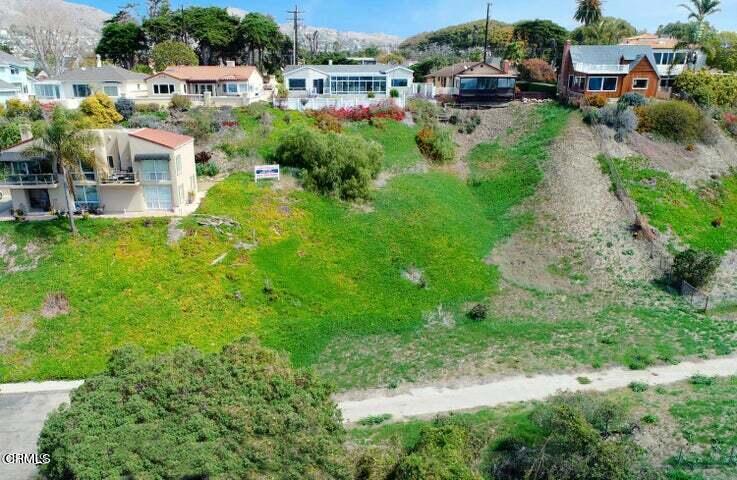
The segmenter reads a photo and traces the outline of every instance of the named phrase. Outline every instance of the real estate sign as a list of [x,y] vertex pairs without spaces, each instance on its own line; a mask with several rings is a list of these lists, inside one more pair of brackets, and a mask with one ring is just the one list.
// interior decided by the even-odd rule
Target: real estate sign
[[257,182],[260,180],[271,179],[280,180],[280,165],[258,165],[254,167],[255,182]]

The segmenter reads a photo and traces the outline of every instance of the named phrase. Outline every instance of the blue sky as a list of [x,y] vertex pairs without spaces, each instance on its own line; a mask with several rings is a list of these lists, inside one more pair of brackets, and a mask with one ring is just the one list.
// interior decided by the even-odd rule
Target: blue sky
[[[405,37],[420,32],[484,17],[486,1],[475,0],[302,0],[297,2],[305,14],[305,21],[311,25],[347,30],[369,32],[382,32]],[[658,25],[686,18],[685,10],[676,6],[684,0],[607,0],[604,4],[605,14],[627,19],[639,29],[655,30]],[[576,27],[572,17],[575,6],[575,0],[497,0],[492,2],[492,16],[497,19],[510,22],[526,19],[541,18],[550,19],[569,28]],[[250,11],[259,11],[273,15],[280,23],[287,19],[287,10],[293,8],[295,0],[248,1],[244,0],[172,0],[172,5],[208,5],[231,6]],[[737,0],[722,0],[722,11],[711,18],[711,22],[719,29],[737,31]],[[112,12],[129,0],[70,0],[90,5]],[[146,0],[134,0],[143,5]]]

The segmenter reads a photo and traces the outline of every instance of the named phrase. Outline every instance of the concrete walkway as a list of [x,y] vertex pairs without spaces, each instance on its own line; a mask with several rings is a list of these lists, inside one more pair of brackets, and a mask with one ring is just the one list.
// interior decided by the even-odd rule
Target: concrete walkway
[[[353,423],[365,417],[389,413],[395,420],[413,417],[427,417],[442,413],[492,407],[514,402],[543,400],[562,391],[604,391],[626,387],[632,382],[636,381],[654,385],[667,384],[685,380],[696,374],[721,377],[737,375],[737,355],[702,361],[686,361],[676,365],[660,366],[638,371],[616,368],[601,371],[546,375],[517,376],[459,386],[445,385],[434,385],[397,391],[380,390],[344,393],[335,397],[346,423]],[[7,453],[35,453],[36,441],[45,419],[52,410],[69,400],[70,391],[81,385],[83,381],[51,381],[0,385],[0,480],[29,480],[35,477],[34,465],[10,465],[2,463],[2,457]],[[578,377],[587,377],[592,383],[580,384]]]

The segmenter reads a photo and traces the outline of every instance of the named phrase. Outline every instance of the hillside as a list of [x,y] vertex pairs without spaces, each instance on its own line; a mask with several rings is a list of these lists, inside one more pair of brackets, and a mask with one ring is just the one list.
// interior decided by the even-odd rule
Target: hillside
[[[483,45],[485,26],[485,19],[473,21],[446,27],[433,31],[420,33],[407,39],[399,45],[401,49],[425,49],[433,45],[441,45],[456,49],[465,49]],[[490,41],[492,45],[511,38],[513,25],[493,20],[490,23]]]

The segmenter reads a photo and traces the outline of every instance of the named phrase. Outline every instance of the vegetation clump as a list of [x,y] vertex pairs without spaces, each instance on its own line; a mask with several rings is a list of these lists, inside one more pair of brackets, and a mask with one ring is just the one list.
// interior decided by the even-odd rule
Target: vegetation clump
[[46,422],[39,440],[39,453],[50,455],[51,462],[40,467],[44,476],[52,480],[75,478],[321,478],[348,479],[342,442],[344,434],[339,410],[331,399],[332,389],[308,372],[293,370],[286,359],[248,339],[243,339],[214,354],[206,355],[191,347],[184,347],[156,358],[146,358],[140,348],[128,348],[117,351],[112,355],[104,372],[90,378],[72,394],[70,404],[53,413]]
[[640,94],[636,92],[628,92],[621,96],[617,103],[623,104],[629,107],[637,107],[646,105],[648,102],[647,98]]
[[652,132],[671,140],[683,143],[689,143],[706,139],[707,129],[703,113],[696,107],[686,102],[675,100],[661,102],[654,102],[635,109],[639,120],[638,130],[642,132]]
[[693,71],[687,70],[677,77],[674,88],[677,92],[704,107],[714,106],[727,107],[733,107],[737,106],[737,75],[722,75],[710,73],[706,70]]
[[118,112],[115,105],[108,96],[101,92],[96,92],[95,94],[84,99],[80,104],[79,109],[87,118],[90,122],[92,127],[99,128],[109,128],[122,121],[124,117]]
[[176,111],[185,111],[189,110],[192,106],[191,100],[187,97],[183,95],[179,94],[174,94],[171,99],[169,106],[170,109]]
[[455,157],[455,146],[450,129],[437,125],[426,125],[416,134],[416,143],[421,153],[427,158],[433,162],[442,164],[452,162]]
[[688,249],[678,253],[674,258],[673,269],[673,274],[676,279],[685,281],[697,288],[705,285],[713,276],[720,264],[720,258],[711,252]]
[[134,114],[136,110],[135,103],[132,99],[121,97],[116,100],[115,104],[115,108],[124,120],[129,120]]
[[304,186],[310,190],[347,200],[367,199],[370,195],[371,180],[377,176],[380,170],[383,150],[379,144],[353,135],[344,135],[333,132],[322,132],[300,126],[291,129],[283,136],[274,156],[281,164],[302,169]]
[[534,82],[555,83],[557,77],[555,71],[549,62],[540,58],[533,58],[522,61],[518,67],[520,75],[523,80]]

